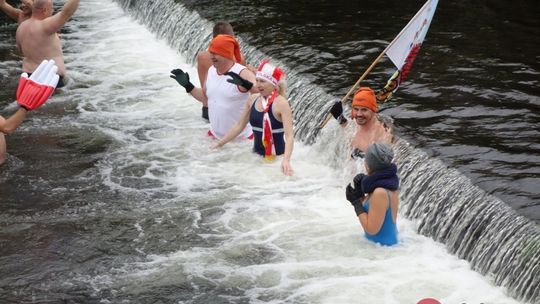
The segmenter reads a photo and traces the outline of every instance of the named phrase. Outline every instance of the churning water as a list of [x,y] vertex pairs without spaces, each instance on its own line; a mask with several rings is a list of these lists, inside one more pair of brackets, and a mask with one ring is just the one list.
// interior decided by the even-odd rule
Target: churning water
[[[530,253],[529,271],[513,270],[531,279],[516,287],[507,276],[498,280],[497,269],[489,269],[485,277],[470,269],[472,264],[449,253],[446,246],[416,232],[426,227],[425,220],[416,218],[430,211],[414,205],[423,202],[422,194],[415,194],[414,185],[404,184],[403,209],[398,222],[401,244],[392,248],[380,247],[365,240],[350,205],[344,198],[344,187],[354,170],[342,166],[341,159],[346,159],[346,142],[351,130],[345,132],[334,125],[329,126],[312,146],[296,141],[292,161],[294,177],[282,177],[278,162],[267,164],[251,152],[251,142],[234,142],[217,151],[209,150],[212,140],[205,136],[209,125],[200,119],[200,105],[168,76],[172,68],[180,67],[196,78],[190,55],[182,54],[132,19],[116,4],[106,0],[84,1],[64,34],[67,67],[72,81],[64,92],[56,96],[22,128],[20,139],[31,138],[36,146],[42,145],[46,153],[60,153],[59,159],[49,158],[53,165],[39,163],[39,152],[18,148],[1,180],[4,212],[0,215],[2,242],[0,296],[5,302],[149,303],[414,303],[423,297],[435,297],[446,303],[521,303],[509,297],[508,293],[538,301],[537,273],[539,252]],[[403,156],[397,160],[408,169],[399,171],[415,184],[416,168],[423,172],[432,169],[421,168],[427,157],[400,140],[396,147]],[[468,232],[435,219],[435,227],[446,232],[435,237],[443,242],[452,239],[448,230],[455,229],[467,240]],[[299,91],[297,83],[292,85],[290,101],[302,111],[302,99],[314,98]],[[202,25],[198,30],[208,31],[211,26],[194,13],[187,14]],[[205,42],[186,35],[177,37],[187,44]],[[520,225],[537,233],[530,234],[538,240],[538,231],[525,220]],[[302,132],[309,132],[309,122],[296,121]],[[511,260],[485,262],[502,268]],[[514,293],[493,283],[513,286]],[[510,212],[509,208],[497,207],[502,215]],[[31,137],[27,132],[37,132],[39,137]],[[472,252],[458,247],[454,251]]]

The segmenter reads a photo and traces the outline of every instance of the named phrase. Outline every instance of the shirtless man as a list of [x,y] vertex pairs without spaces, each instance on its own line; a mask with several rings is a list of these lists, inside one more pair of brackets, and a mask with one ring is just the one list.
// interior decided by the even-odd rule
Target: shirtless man
[[[351,116],[356,122],[356,131],[352,141],[353,157],[360,156],[367,150],[367,147],[376,142],[382,142],[391,144],[393,140],[393,135],[391,129],[384,123],[380,120],[377,114],[378,107],[374,91],[368,87],[361,87],[355,94],[353,98]],[[343,115],[343,110],[340,100],[331,108],[331,114],[339,121],[341,125],[345,125],[347,122]]]
[[44,59],[53,59],[58,67],[58,73],[61,77],[57,88],[64,86],[63,77],[65,74],[65,68],[61,44],[60,40],[57,33],[74,13],[79,5],[80,0],[68,0],[63,7],[61,11],[53,16],[53,4],[52,0],[34,0],[31,18],[21,23],[17,30],[16,39],[19,50],[23,56],[23,71],[31,74]]
[[20,24],[24,21],[30,18],[32,14],[32,10],[33,0],[21,0],[20,9],[15,8],[8,3],[6,3],[6,0],[0,0],[0,9],[9,17]]

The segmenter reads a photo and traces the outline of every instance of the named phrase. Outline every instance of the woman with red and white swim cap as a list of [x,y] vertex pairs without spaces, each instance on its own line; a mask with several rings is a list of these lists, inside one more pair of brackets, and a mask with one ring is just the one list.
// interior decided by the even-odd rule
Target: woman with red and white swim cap
[[260,93],[251,95],[247,101],[243,112],[236,125],[220,140],[211,148],[217,148],[221,147],[236,137],[245,127],[249,122],[252,128],[254,136],[254,145],[253,150],[269,161],[274,160],[277,155],[283,155],[281,165],[282,172],[286,175],[292,175],[292,169],[290,164],[290,160],[293,149],[294,138],[292,122],[292,112],[289,104],[285,96],[285,74],[281,68],[271,65],[268,60],[264,60],[257,69],[256,78],[256,86]]

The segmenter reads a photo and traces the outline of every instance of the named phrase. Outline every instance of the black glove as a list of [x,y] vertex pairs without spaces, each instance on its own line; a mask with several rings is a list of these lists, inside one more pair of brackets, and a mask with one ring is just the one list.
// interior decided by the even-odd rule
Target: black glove
[[366,195],[365,194],[363,190],[362,183],[363,179],[367,176],[365,174],[361,173],[360,173],[356,175],[353,180],[353,183],[355,190],[360,191],[361,191],[362,196]]
[[193,84],[190,82],[189,78],[189,74],[180,69],[175,69],[171,71],[171,73],[170,77],[176,80],[180,85],[184,87],[187,93],[189,93],[195,88]]
[[209,120],[208,111],[208,107],[203,106],[202,109],[202,115],[201,113],[202,118],[207,119],[205,120]]
[[346,188],[346,197],[351,203],[355,209],[355,212],[357,216],[361,214],[366,212],[362,204],[362,201],[365,195],[362,186],[362,182],[366,175],[361,173],[354,176],[353,182],[354,188],[350,183]]
[[253,83],[243,78],[239,75],[236,73],[231,71],[224,74],[232,77],[229,79],[227,79],[227,82],[240,86],[244,87],[245,89],[249,91],[253,86]]
[[343,124],[347,122],[347,120],[343,115],[343,107],[341,101],[338,101],[334,103],[330,110],[331,115],[337,120],[338,120],[339,124]]
[[356,215],[358,216],[363,213],[367,212],[364,208],[362,204],[362,199],[364,198],[364,194],[361,188],[357,189],[352,187],[350,183],[346,188],[346,194],[347,200],[349,200],[350,201],[352,206],[354,207]]
[[356,201],[363,199],[364,195],[364,193],[361,188],[359,189],[354,188],[350,185],[352,184],[348,184],[346,188],[346,197],[348,201],[352,204]]
[[359,199],[354,203],[352,204],[354,208],[355,212],[356,215],[358,216],[363,213],[367,213]]

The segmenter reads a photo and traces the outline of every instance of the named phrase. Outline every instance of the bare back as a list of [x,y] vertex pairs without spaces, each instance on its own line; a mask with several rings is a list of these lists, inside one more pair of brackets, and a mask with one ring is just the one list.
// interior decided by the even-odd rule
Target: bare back
[[201,87],[205,85],[206,80],[208,72],[208,69],[212,66],[212,62],[211,55],[208,51],[203,51],[198,54],[197,59],[197,69]]
[[58,67],[58,73],[61,77],[65,75],[65,68],[61,43],[57,33],[48,33],[45,26],[46,20],[40,20],[35,18],[31,18],[23,22],[18,28],[16,36],[18,48],[23,55],[23,65],[22,70],[25,72],[30,73],[34,71],[44,59],[53,59]]
[[65,68],[62,50],[60,40],[57,33],[74,13],[79,5],[80,0],[68,0],[59,12],[53,15],[53,4],[52,0],[34,0],[32,10],[32,17],[19,25],[16,37],[19,50],[23,56],[23,71],[28,72],[33,72],[44,59],[54,59],[58,69],[58,73],[61,77],[65,75]]

